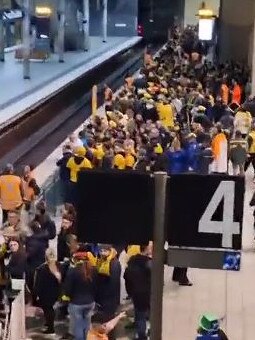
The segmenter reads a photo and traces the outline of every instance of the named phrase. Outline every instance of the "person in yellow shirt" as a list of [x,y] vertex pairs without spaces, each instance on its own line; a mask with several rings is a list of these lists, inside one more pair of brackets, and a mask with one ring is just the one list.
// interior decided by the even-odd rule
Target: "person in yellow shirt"
[[172,104],[170,103],[165,99],[163,100],[157,104],[157,109],[159,117],[164,127],[169,128],[173,128],[174,126],[174,112]]
[[114,168],[120,170],[125,170],[126,168],[125,151],[121,148],[117,146],[115,146],[115,154],[113,162]]
[[128,170],[132,170],[134,167],[136,161],[134,148],[130,145],[127,145],[125,149],[125,168]]
[[94,155],[94,164],[96,168],[101,168],[102,166],[103,159],[105,155],[103,144],[99,142],[99,143],[96,144],[96,148],[95,146],[93,157]]
[[78,174],[81,169],[92,169],[92,165],[90,161],[85,157],[86,153],[86,149],[83,147],[77,147],[74,151],[74,156],[73,156],[68,160],[67,164],[67,168],[71,169],[70,170],[70,181],[74,183],[77,183],[78,179]]
[[70,202],[67,203],[70,203],[75,204],[76,202],[76,189],[77,189],[76,185],[78,180],[78,176],[79,172],[83,169],[92,169],[92,165],[90,161],[85,157],[86,155],[86,149],[83,147],[77,147],[74,151],[74,156],[70,157],[70,158],[67,163],[66,167],[70,169],[70,189],[69,198]]

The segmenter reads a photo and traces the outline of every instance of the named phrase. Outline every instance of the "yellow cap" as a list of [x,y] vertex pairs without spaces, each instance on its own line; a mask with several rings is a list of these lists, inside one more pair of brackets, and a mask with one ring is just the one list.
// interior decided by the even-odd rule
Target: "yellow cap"
[[85,157],[86,153],[86,149],[82,146],[78,147],[76,147],[74,151],[74,154],[79,157]]

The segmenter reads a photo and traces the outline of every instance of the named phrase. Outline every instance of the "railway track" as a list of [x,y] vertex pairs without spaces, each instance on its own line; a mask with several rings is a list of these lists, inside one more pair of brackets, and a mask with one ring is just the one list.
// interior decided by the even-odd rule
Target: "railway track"
[[[6,163],[13,163],[17,169],[26,164],[31,164],[35,167],[42,162],[66,137],[70,133],[76,129],[90,114],[91,104],[91,88],[94,84],[98,84],[98,103],[100,106],[103,102],[103,84],[107,83],[111,88],[115,90],[123,85],[124,76],[128,72],[136,72],[141,66],[144,47],[142,42],[133,48],[121,54],[114,57],[90,71],[72,83],[62,91],[30,112],[26,117],[20,119],[6,128],[0,130],[0,168],[4,167]],[[154,46],[155,53],[159,46]]]

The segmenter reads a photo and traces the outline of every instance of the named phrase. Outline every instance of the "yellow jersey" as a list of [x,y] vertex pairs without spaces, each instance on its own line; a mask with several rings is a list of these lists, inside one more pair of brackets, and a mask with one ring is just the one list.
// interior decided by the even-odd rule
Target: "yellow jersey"
[[132,168],[134,167],[135,163],[135,159],[133,155],[131,154],[127,154],[125,157],[125,167]]
[[77,164],[74,157],[72,157],[68,160],[67,164],[67,168],[71,169],[70,170],[70,181],[74,183],[77,183],[78,178],[78,174],[81,169],[92,169],[92,165],[90,161],[86,158],[84,158],[80,164]]
[[173,108],[171,104],[166,104],[160,103],[157,105],[157,109],[159,116],[160,120],[165,127],[169,128],[173,128],[174,126],[174,113]]
[[126,167],[126,162],[124,156],[121,154],[116,154],[114,157],[114,167],[120,170],[124,170]]

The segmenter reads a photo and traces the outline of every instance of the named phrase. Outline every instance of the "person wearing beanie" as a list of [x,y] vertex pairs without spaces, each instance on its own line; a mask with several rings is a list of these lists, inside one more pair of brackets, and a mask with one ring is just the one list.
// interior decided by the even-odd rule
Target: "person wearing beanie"
[[113,165],[115,169],[121,170],[125,170],[126,168],[125,152],[123,148],[121,146],[117,145],[116,145],[114,149],[115,155],[113,161]]
[[74,148],[74,155],[71,157],[69,159],[66,166],[70,171],[70,176],[69,193],[70,197],[69,198],[70,203],[75,204],[76,202],[76,186],[78,179],[78,173],[83,169],[92,169],[92,165],[90,160],[84,156],[86,156],[86,149],[82,146]]
[[[119,261],[117,257],[117,253],[115,249],[110,245],[99,245],[99,254],[96,265],[97,271],[97,294],[96,301],[100,307],[98,316],[103,322],[107,322],[113,318],[120,303],[120,290],[121,284],[120,280],[121,276],[121,266]],[[109,335],[111,339],[115,339],[115,335],[116,334],[112,333]]]

